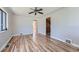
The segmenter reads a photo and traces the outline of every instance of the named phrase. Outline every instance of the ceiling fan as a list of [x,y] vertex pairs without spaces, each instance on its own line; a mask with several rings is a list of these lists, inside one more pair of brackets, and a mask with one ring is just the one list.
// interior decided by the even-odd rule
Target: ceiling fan
[[44,13],[40,11],[44,10],[42,8],[38,9],[36,6],[34,9],[30,8],[34,11],[28,13],[30,14],[35,13],[33,14],[37,15],[37,13],[42,14]]

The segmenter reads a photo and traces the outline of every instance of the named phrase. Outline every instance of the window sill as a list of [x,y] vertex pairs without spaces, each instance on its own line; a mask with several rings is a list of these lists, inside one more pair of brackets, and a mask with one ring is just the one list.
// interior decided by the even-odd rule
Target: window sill
[[2,31],[0,31],[0,33],[3,33],[8,31],[6,30]]

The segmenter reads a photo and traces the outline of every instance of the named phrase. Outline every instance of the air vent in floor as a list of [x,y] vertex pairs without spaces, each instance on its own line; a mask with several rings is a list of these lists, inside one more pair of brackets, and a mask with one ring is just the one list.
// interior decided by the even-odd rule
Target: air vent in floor
[[71,42],[71,40],[65,40],[67,41],[65,42],[70,44]]

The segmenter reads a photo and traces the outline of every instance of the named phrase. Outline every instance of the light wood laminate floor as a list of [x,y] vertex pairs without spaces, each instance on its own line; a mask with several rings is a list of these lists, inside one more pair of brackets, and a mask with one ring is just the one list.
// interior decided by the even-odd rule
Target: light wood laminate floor
[[53,39],[41,34],[38,34],[37,37],[36,41],[33,41],[32,36],[33,35],[27,35],[15,36],[12,38],[8,44],[10,46],[8,46],[2,50],[4,51],[2,52],[75,52],[79,51],[79,48],[73,46],[69,44],[62,42],[58,40]]

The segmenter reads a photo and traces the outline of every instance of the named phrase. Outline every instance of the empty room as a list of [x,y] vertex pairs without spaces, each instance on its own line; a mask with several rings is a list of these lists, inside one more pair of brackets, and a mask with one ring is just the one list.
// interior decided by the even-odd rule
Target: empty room
[[78,52],[79,50],[79,7],[0,7],[0,51],[3,52]]

